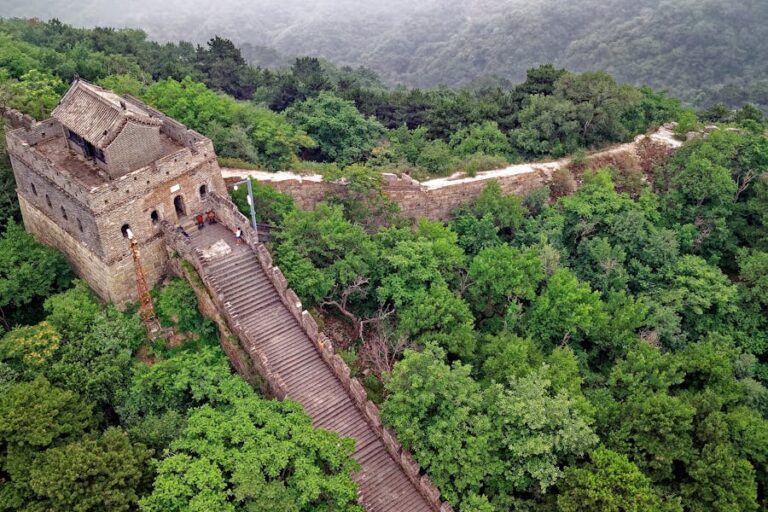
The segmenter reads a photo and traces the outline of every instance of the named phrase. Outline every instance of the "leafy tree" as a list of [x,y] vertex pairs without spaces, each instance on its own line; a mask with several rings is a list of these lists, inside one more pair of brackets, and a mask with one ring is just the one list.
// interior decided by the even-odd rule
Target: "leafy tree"
[[[691,435],[695,410],[679,398],[667,395],[664,391],[630,396],[627,401],[616,414],[615,418],[608,423],[610,431],[607,437],[607,446],[621,453],[628,454],[631,460],[656,482],[673,479],[674,464],[689,460],[693,453],[693,449]],[[653,425],[653,431],[648,430],[649,425]]]
[[6,329],[18,322],[29,319],[33,321],[39,317],[40,305],[45,298],[68,287],[72,281],[73,275],[65,259],[59,252],[38,243],[17,224],[9,223],[0,241],[0,313]]
[[81,402],[75,393],[52,386],[44,377],[39,377],[31,381],[14,384],[0,397],[0,416],[4,419],[0,426],[0,442],[7,450],[11,447],[23,448],[28,447],[45,448],[57,441],[82,434],[91,424],[91,407]]
[[675,501],[663,503],[654,490],[649,479],[631,462],[623,455],[604,448],[599,448],[590,454],[591,463],[583,467],[570,467],[565,471],[563,488],[558,498],[558,508],[563,512],[576,512],[584,510],[599,510],[607,512],[653,512],[663,510],[671,512],[683,510]]
[[316,156],[323,161],[334,161],[343,166],[362,160],[370,153],[379,137],[383,134],[383,128],[375,119],[363,117],[352,102],[344,100],[329,92],[324,92],[315,97],[295,105],[286,111],[286,116],[296,127],[305,132],[318,143]]
[[468,156],[476,154],[482,154],[496,156],[507,156],[510,152],[510,148],[508,140],[505,134],[501,132],[496,122],[491,121],[487,121],[481,124],[477,124],[461,130],[453,134],[450,141],[454,154],[461,156]]
[[34,326],[24,326],[15,328],[0,339],[0,359],[17,373],[30,376],[43,374],[59,348],[62,340],[60,335],[49,322],[44,321]]
[[238,99],[247,99],[251,97],[255,88],[254,80],[248,80],[252,78],[254,71],[246,65],[240,50],[229,40],[216,36],[207,42],[207,48],[198,46],[196,52],[196,66],[206,78],[206,85],[214,89],[222,90]]
[[683,328],[693,336],[702,335],[710,330],[734,308],[737,289],[718,268],[708,264],[699,257],[689,255],[681,258],[673,265],[664,271],[664,277],[667,285],[653,294],[654,298],[677,313],[682,317]]
[[632,87],[617,84],[611,76],[604,72],[587,72],[580,74],[567,74],[558,80],[555,89],[555,96],[571,102],[574,106],[574,119],[578,124],[578,136],[581,144],[588,147],[608,142],[624,140],[631,134],[623,124],[624,113],[634,108],[641,99],[640,93]]
[[544,492],[562,478],[562,464],[581,456],[594,446],[598,439],[589,426],[591,420],[580,411],[574,398],[565,392],[555,390],[544,369],[535,371],[524,377],[510,379],[508,387],[504,390],[499,384],[489,389],[486,398],[490,402],[486,409],[494,425],[493,449],[497,450],[504,467],[500,481],[492,484],[501,495],[513,492],[536,491]]
[[335,167],[325,172],[323,178],[327,182],[342,182],[346,185],[340,190],[335,190],[325,196],[329,202],[337,202],[343,205],[346,217],[352,221],[356,221],[368,231],[373,231],[386,225],[395,223],[398,206],[387,198],[382,190],[383,179],[381,173],[374,169],[360,164],[353,164],[342,169]]
[[[12,383],[6,386],[0,398],[0,418],[4,418],[0,425],[0,473],[3,477],[3,482],[0,486],[0,510],[21,510],[33,502],[34,492],[31,488],[30,472],[34,469],[38,454],[49,447],[59,445],[78,438],[93,424],[92,407],[80,401],[74,393],[52,386],[44,377],[40,376],[31,381]],[[43,507],[39,510],[50,509]]]
[[237,148],[227,147],[223,139],[213,139],[216,150],[223,156],[241,157],[256,154],[258,163],[272,170],[283,169],[290,165],[301,147],[314,147],[314,142],[302,132],[294,127],[281,116],[266,109],[255,107],[215,93],[207,88],[204,84],[198,83],[187,77],[180,82],[172,79],[157,82],[148,87],[143,99],[160,110],[191,128],[204,133],[219,134],[231,142],[228,132],[216,128],[221,127],[228,129],[238,127],[248,136],[246,140],[240,139],[244,146]]
[[92,292],[83,280],[75,280],[73,287],[65,292],[56,294],[45,300],[44,307],[46,314],[46,321],[53,325],[59,333],[66,338],[83,338],[89,333],[96,322],[103,308],[97,301]]
[[416,459],[449,501],[456,504],[464,494],[471,492],[480,493],[483,479],[501,470],[500,461],[489,459],[488,454],[492,451],[491,421],[482,411],[483,399],[479,385],[470,378],[470,367],[457,362],[450,366],[444,361],[445,353],[440,348],[428,347],[422,352],[406,351],[403,360],[397,364],[391,378],[386,385],[390,394],[382,409],[382,418],[397,431],[398,438],[405,448],[413,451]]
[[598,293],[592,291],[587,284],[581,283],[568,269],[559,269],[552,275],[543,291],[534,301],[524,320],[526,334],[546,344],[565,343],[572,339],[578,344],[584,341],[591,335],[595,335],[600,327],[607,323],[608,319]]
[[743,459],[739,459],[730,447],[726,445],[708,445],[703,448],[701,455],[693,460],[689,469],[689,473],[693,480],[692,484],[683,484],[682,489],[683,500],[687,510],[694,512],[739,510],[746,511],[758,510],[757,491],[753,468],[749,462]]
[[747,285],[751,297],[763,306],[768,306],[768,252],[756,251],[740,250],[739,257],[740,279]]
[[525,212],[520,198],[512,195],[505,195],[497,182],[491,180],[476,199],[458,208],[454,213],[453,227],[459,235],[459,243],[469,255],[476,255],[484,248],[498,244],[503,240],[511,240],[519,228],[523,225]]
[[157,448],[166,446],[182,430],[187,411],[193,408],[208,405],[215,407],[223,406],[235,398],[248,396],[253,393],[245,382],[231,374],[227,360],[218,348],[204,348],[196,352],[181,353],[150,366],[145,364],[136,365],[130,383],[120,395],[116,408],[122,423],[137,438],[150,446]]
[[534,95],[527,98],[518,116],[519,122],[521,126],[510,133],[510,139],[515,150],[521,154],[535,157],[549,155],[556,157],[564,156],[577,148],[579,143],[579,121],[576,114],[576,106],[570,100],[553,96]]
[[303,414],[299,406],[289,402],[267,401],[251,396],[235,399],[228,407],[220,409],[204,406],[192,412],[181,437],[172,443],[173,452],[160,462],[152,493],[141,501],[141,510],[148,511],[201,510],[211,506],[223,510],[251,509],[260,510],[278,507],[282,510],[309,511],[321,510],[362,511],[357,504],[357,488],[349,475],[359,467],[349,458],[353,450],[353,440],[339,438],[335,433],[313,429],[309,418]]
[[[287,194],[279,192],[272,187],[250,178],[251,182],[254,200],[256,217],[258,222],[276,226],[282,225],[285,217],[295,209],[295,205],[293,197]],[[247,201],[247,186],[242,186],[235,190],[230,191],[231,198],[245,216],[250,216],[250,207]]]
[[4,231],[7,224],[12,221],[17,223],[21,221],[21,213],[15,191],[15,179],[12,168],[11,163],[6,151],[5,123],[0,123],[0,191],[0,226],[0,230]]
[[337,285],[336,296],[360,277],[367,277],[370,273],[373,251],[370,240],[362,228],[346,220],[341,207],[324,204],[319,205],[311,212],[296,210],[285,217],[284,228],[276,236],[279,244],[275,252],[281,268],[285,269],[286,276],[300,298],[307,304],[315,303],[332,294]]
[[510,306],[520,301],[531,301],[535,298],[538,287],[544,278],[541,262],[536,252],[532,250],[521,251],[506,245],[500,245],[482,250],[472,261],[469,268],[468,277],[470,284],[468,291],[474,309],[488,316],[497,315],[504,315]]
[[81,337],[70,337],[65,339],[47,373],[52,381],[63,388],[78,392],[85,398],[103,406],[115,402],[115,397],[129,382],[133,360],[133,355],[144,339],[145,333],[142,325],[136,316],[126,316],[110,308],[99,314],[89,332]]
[[555,86],[559,79],[568,74],[565,69],[557,69],[551,64],[543,64],[535,68],[528,69],[526,73],[526,81],[516,87],[515,92],[521,95],[527,96],[532,95],[541,95],[545,96],[552,95],[555,90]]
[[115,428],[110,428],[100,435],[88,435],[77,441],[47,450],[35,460],[30,471],[29,485],[35,496],[27,507],[31,510],[55,510],[90,511],[104,510],[127,511],[133,509],[138,501],[138,487],[144,475],[150,452],[142,444],[132,444],[125,432]]
[[[7,84],[10,99],[8,105],[30,115],[39,120],[47,118],[58,103],[64,91],[64,83],[59,79],[36,69],[31,69],[22,75],[18,81],[12,81]],[[4,95],[0,91],[0,96]]]
[[467,303],[458,297],[443,283],[433,283],[429,288],[417,290],[404,301],[398,312],[398,330],[422,343],[434,342],[446,349],[449,354],[467,359],[474,353],[475,344],[474,335],[472,331],[473,318]]

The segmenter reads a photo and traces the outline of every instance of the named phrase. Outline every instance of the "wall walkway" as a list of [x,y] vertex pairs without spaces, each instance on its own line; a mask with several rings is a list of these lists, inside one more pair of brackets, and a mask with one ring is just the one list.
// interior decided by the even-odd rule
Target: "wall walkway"
[[[290,289],[281,271],[273,265],[270,255],[244,217],[229,200],[210,193],[208,206],[215,211],[220,222],[200,230],[190,227],[188,240],[166,222],[162,227],[169,251],[174,251],[193,264],[221,313],[276,397],[300,402],[316,427],[327,429],[356,440],[354,456],[363,469],[354,476],[359,485],[359,500],[368,512],[448,512],[452,510],[449,504],[441,502],[439,492],[407,452],[403,450],[390,430],[382,426],[377,407],[369,401],[361,384],[350,376],[350,370],[341,358],[335,354],[329,340],[319,333],[317,325]],[[244,243],[236,246],[232,230],[240,226],[244,232]]]
[[[548,184],[556,170],[566,167],[571,163],[569,158],[548,162],[537,162],[512,165],[505,168],[478,173],[472,177],[461,174],[419,182],[405,175],[384,174],[383,192],[393,201],[398,204],[403,215],[415,219],[424,217],[434,220],[447,220],[457,207],[476,198],[490,181],[496,181],[506,194],[524,195],[534,189]],[[640,135],[632,142],[615,146],[588,155],[587,164],[599,168],[610,164],[619,167],[631,166],[645,170],[658,163],[656,159],[666,157],[683,143],[675,138],[672,125],[665,125],[649,135]],[[310,210],[329,193],[344,188],[344,183],[326,183],[320,175],[305,175],[288,172],[275,173],[228,168],[222,168],[222,174],[226,181],[238,181],[248,176],[277,190],[292,195],[299,206]]]

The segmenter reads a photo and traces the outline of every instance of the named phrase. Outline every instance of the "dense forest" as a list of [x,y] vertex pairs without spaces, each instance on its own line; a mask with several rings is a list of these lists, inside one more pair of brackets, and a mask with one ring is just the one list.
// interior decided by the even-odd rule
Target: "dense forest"
[[[75,75],[119,92],[133,94],[212,139],[223,164],[241,166],[255,165],[272,170],[291,168],[312,169],[311,162],[329,164],[319,170],[363,162],[372,168],[408,172],[415,177],[449,174],[454,171],[476,172],[523,159],[563,156],[578,149],[587,149],[627,140],[653,126],[691,114],[676,100],[648,89],[619,84],[611,76],[601,72],[571,73],[548,64],[529,70],[526,81],[514,87],[491,87],[478,92],[466,89],[387,89],[369,70],[338,68],[310,57],[299,58],[289,67],[275,71],[249,66],[233,42],[217,37],[198,47],[185,43],[161,45],[147,40],[143,32],[133,30],[75,29],[55,21],[0,20],[0,101],[43,118],[51,111]],[[732,115],[725,107],[721,115]]]
[[102,25],[145,28],[152,37],[166,41],[189,40],[201,44],[217,33],[242,45],[249,62],[272,67],[288,63],[298,55],[318,56],[339,64],[371,67],[390,84],[430,87],[442,84],[452,86],[482,83],[492,77],[518,82],[524,79],[526,70],[548,62],[574,71],[605,70],[624,82],[666,90],[703,108],[721,100],[733,107],[749,101],[768,109],[768,69],[762,57],[767,51],[768,4],[760,0],[726,2],[712,0],[581,0],[564,3],[554,0],[438,0],[377,2],[372,0],[262,0],[255,2],[223,1],[212,11],[203,0],[170,0],[160,4],[147,0],[127,0],[117,5],[102,1],[33,0],[26,2],[5,2],[4,16],[55,17],[82,26]]
[[[626,512],[752,512],[768,508],[768,126],[759,108],[715,106],[697,114],[662,93],[620,84],[606,73],[572,73],[548,64],[530,69],[521,84],[482,89],[389,89],[367,70],[343,68],[305,57],[278,71],[250,67],[232,42],[217,37],[204,46],[151,43],[142,32],[75,29],[57,22],[0,21],[0,102],[45,118],[75,75],[137,96],[213,138],[223,161],[269,169],[313,169],[349,184],[310,212],[296,208],[291,198],[254,182],[259,219],[275,226],[269,248],[291,284],[382,409],[382,417],[457,510],[464,512]],[[197,313],[192,285],[174,279],[153,293],[160,320],[180,333],[181,344],[149,343],[135,314],[99,304],[84,285],[74,279],[61,255],[36,243],[19,225],[8,161],[2,160],[0,264],[0,510],[105,510],[356,511],[351,441],[315,429],[296,403],[268,401],[229,369],[212,324]],[[572,165],[549,184],[522,197],[504,195],[493,183],[475,200],[457,209],[449,222],[403,220],[381,190],[381,169],[435,176],[459,169],[471,173],[502,162],[573,154]],[[708,135],[691,140],[656,169],[585,169],[584,151],[619,141],[673,119],[682,134],[715,122]],[[232,197],[242,209],[248,208],[242,187]]]

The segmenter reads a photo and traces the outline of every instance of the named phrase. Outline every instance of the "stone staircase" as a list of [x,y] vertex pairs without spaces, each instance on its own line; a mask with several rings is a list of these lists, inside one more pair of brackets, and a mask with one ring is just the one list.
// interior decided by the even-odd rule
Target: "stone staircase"
[[[280,271],[261,261],[268,254],[263,246],[246,241],[237,246],[231,231],[221,223],[198,230],[188,220],[184,227],[190,237],[185,240],[179,235],[171,234],[177,247],[172,247],[192,262],[212,295],[259,370],[277,391],[276,395],[301,403],[315,426],[332,431],[356,441],[354,456],[363,469],[354,476],[359,485],[359,502],[370,512],[406,512],[451,511],[450,506],[439,501],[439,493],[418,468],[407,453],[403,453],[390,431],[382,427],[374,406],[365,400],[365,394],[358,382],[349,378],[347,365],[336,364],[339,356],[331,355],[318,348],[318,338],[307,331],[307,312],[302,312],[297,298],[293,312],[283,299],[287,295],[296,298],[292,291],[284,289],[281,294],[270,271]],[[363,396],[357,401],[350,394],[350,388]],[[244,224],[243,231],[252,231]]]

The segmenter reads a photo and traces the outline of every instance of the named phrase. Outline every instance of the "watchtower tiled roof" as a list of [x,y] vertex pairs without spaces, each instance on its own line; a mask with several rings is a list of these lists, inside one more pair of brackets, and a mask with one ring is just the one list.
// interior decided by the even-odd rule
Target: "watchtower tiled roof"
[[52,114],[61,124],[82,137],[97,148],[104,149],[114,140],[128,122],[143,124],[153,126],[159,126],[163,124],[161,120],[152,116],[151,112],[136,102],[127,101],[114,93],[80,79],[77,79]]

